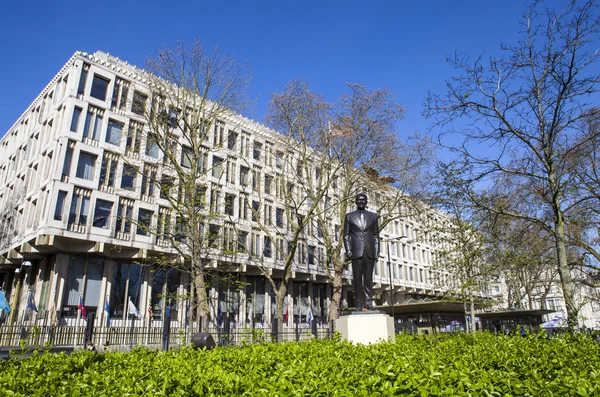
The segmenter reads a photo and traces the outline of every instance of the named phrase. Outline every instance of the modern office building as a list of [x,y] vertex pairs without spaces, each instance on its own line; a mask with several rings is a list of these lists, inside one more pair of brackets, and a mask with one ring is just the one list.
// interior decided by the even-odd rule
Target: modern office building
[[[142,225],[155,228],[168,209],[168,203],[148,180],[160,176],[161,163],[157,149],[143,139],[144,117],[137,107],[148,95],[148,85],[142,70],[99,50],[94,54],[76,52],[0,140],[0,286],[7,294],[17,317],[27,309],[27,303],[33,298],[39,312],[61,324],[73,324],[80,302],[102,322],[106,315],[104,308],[108,301],[112,324],[125,320],[129,299],[143,314],[159,320],[166,303],[163,297],[168,293],[184,296],[187,284],[186,274],[151,267],[153,253],[164,251],[166,243]],[[277,251],[264,246],[274,244],[255,226],[246,206],[273,213],[273,227],[281,226],[282,202],[269,182],[286,177],[275,142],[277,133],[240,115],[226,116],[216,127],[207,143],[212,146],[205,160],[211,168],[206,181],[207,192],[215,192],[210,203],[234,220],[249,250],[245,256],[227,260],[239,261],[238,281],[244,283],[242,288],[229,287],[222,283],[208,291],[215,304],[234,314],[239,323],[250,320],[269,322],[274,312],[275,296],[256,263],[266,265],[277,273],[282,259]],[[436,292],[431,273],[432,247],[429,240],[417,238],[420,226],[406,218],[390,223],[382,233],[386,238],[409,237],[402,241],[389,242],[391,249],[382,251],[383,258],[378,262],[375,278],[380,303],[390,302],[390,268],[393,276],[394,302],[399,303]],[[292,285],[285,303],[289,321],[306,321],[309,304],[316,318],[325,319],[332,288],[324,264],[324,250],[310,227],[299,247]],[[186,302],[182,299],[173,303],[172,318],[184,322]],[[348,281],[344,291],[344,305],[353,304],[350,277],[346,274]],[[227,233],[227,223],[219,225],[221,235]],[[142,172],[128,172],[134,166]],[[266,189],[259,197],[257,189]]]

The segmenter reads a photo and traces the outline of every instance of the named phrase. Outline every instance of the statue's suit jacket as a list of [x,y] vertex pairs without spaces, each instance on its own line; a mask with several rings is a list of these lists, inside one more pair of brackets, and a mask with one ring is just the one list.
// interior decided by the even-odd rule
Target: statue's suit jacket
[[365,220],[364,224],[361,222],[360,211],[357,210],[346,214],[344,225],[344,246],[347,253],[349,252],[353,255],[348,259],[357,259],[365,255],[370,259],[378,259],[380,251],[380,244],[378,218],[377,214],[367,211],[363,211]]

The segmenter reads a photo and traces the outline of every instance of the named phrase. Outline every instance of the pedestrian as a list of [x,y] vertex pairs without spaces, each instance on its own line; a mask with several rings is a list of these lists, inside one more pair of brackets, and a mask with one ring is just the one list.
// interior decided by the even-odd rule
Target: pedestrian
[[91,340],[88,340],[85,345],[85,349],[94,353],[95,354],[99,353],[98,352],[93,343]]

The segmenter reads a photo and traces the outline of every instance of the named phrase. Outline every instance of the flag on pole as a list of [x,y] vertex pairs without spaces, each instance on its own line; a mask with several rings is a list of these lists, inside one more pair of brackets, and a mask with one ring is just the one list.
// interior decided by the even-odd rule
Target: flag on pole
[[314,319],[312,311],[310,307],[309,307],[308,311],[307,318],[308,323],[312,323],[313,319]]
[[27,308],[32,310],[36,312],[38,311],[36,304],[35,304],[33,291],[30,291],[29,298],[27,306]]
[[147,308],[148,314],[150,319],[152,319],[153,312],[151,302],[149,299],[148,304],[148,310]]
[[3,310],[7,312],[8,313],[10,313],[10,307],[6,299],[4,292],[1,289],[0,291],[0,310]]
[[165,312],[165,316],[170,317],[171,313],[171,300],[169,299],[167,303],[167,306]]
[[287,325],[288,321],[288,308],[286,308],[286,311],[285,311],[283,319],[284,323],[286,323]]
[[128,303],[128,314],[132,314],[139,318],[141,317],[139,310],[136,307],[132,301],[131,298],[129,298]]
[[87,320],[86,316],[87,312],[82,296],[80,294],[79,306],[78,304],[78,309],[81,313],[81,315],[85,322]]
[[108,298],[107,296],[105,303],[104,311],[106,312],[107,324],[107,326],[111,327],[110,326],[110,311]]

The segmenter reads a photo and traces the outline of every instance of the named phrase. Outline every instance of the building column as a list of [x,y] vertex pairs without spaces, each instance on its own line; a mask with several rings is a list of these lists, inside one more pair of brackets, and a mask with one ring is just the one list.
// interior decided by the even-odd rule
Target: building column
[[62,298],[64,294],[66,286],[66,282],[68,275],[68,270],[69,266],[70,256],[65,254],[57,254],[56,257],[53,287],[51,304],[53,304],[55,309],[56,315],[56,321],[59,321],[61,319],[62,307]]

